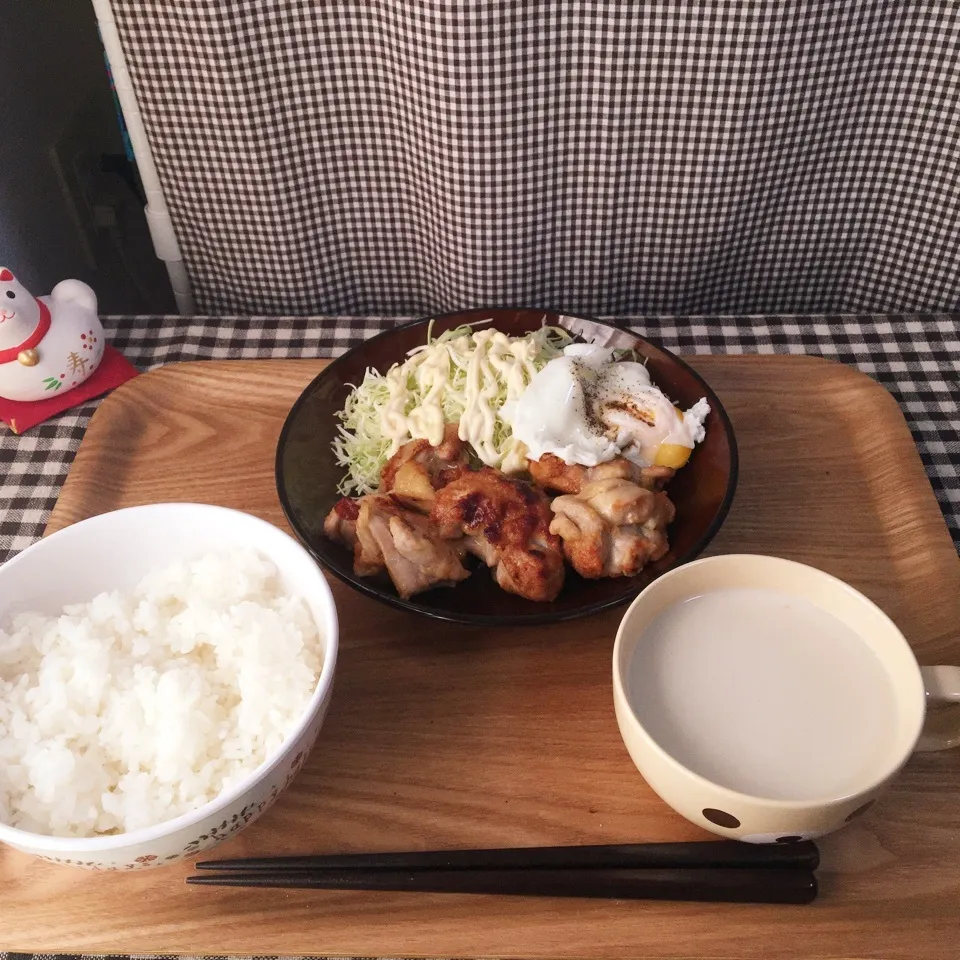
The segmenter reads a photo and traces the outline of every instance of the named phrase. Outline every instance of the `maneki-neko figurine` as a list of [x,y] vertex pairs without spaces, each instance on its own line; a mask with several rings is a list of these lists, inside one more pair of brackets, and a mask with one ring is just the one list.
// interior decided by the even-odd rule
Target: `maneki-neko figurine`
[[95,372],[104,354],[104,333],[97,311],[97,301],[94,292],[88,285],[77,280],[65,280],[57,284],[48,297],[33,297],[16,279],[9,269],[0,267],[0,396],[14,401],[35,401],[83,383]]
[[58,283],[49,296],[35,297],[22,286],[8,268],[0,267],[0,416],[17,432],[102,393],[135,375],[137,371],[117,351],[107,347],[94,292],[85,282],[69,279]]

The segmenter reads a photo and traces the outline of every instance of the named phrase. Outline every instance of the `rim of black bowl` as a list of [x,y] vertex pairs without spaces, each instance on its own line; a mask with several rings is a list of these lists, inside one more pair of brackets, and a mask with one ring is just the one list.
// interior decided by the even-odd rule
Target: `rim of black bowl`
[[300,542],[320,566],[354,589],[371,598],[392,607],[442,621],[477,626],[531,626],[584,618],[625,604],[633,599],[647,584],[618,596],[562,611],[540,612],[533,608],[529,614],[474,614],[429,607],[384,591],[363,578],[347,574],[332,565],[316,550],[297,520],[286,492],[283,464],[283,454],[288,434],[299,410],[320,381],[328,377],[354,352],[372,343],[412,327],[477,313],[511,311],[528,311],[587,321],[626,333],[662,352],[687,372],[700,384],[711,403],[716,405],[730,450],[730,469],[725,494],[711,523],[696,544],[676,559],[670,569],[674,569],[694,560],[707,548],[727,517],[738,485],[739,453],[731,421],[720,399],[699,373],[669,349],[625,327],[577,313],[569,313],[551,308],[525,307],[480,307],[421,317],[380,332],[333,360],[304,388],[287,415],[278,439],[275,457],[275,482],[282,512]]

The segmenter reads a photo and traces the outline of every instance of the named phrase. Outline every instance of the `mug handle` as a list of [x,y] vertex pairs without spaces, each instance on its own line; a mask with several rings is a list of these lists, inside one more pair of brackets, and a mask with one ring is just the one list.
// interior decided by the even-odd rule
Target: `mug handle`
[[960,667],[940,665],[920,667],[924,684],[928,709],[927,718],[923,731],[915,747],[916,752],[940,751],[960,745],[960,708],[946,709],[942,706],[931,711],[929,708],[937,705],[960,704]]

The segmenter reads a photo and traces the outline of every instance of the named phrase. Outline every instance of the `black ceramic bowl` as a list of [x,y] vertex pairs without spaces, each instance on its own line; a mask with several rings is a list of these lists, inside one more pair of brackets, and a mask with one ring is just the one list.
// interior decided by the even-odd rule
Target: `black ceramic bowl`
[[426,342],[428,320],[417,321],[377,335],[333,362],[309,384],[291,410],[280,435],[276,460],[276,480],[281,506],[294,533],[324,568],[365,594],[399,608],[449,621],[485,625],[529,624],[577,618],[627,602],[658,575],[699,555],[720,527],[731,505],[737,478],[737,451],[731,423],[714,392],[687,364],[665,350],[625,330],[601,322],[530,309],[467,311],[433,318],[434,335],[465,323],[492,320],[490,325],[510,335],[524,335],[545,323],[563,327],[587,341],[618,348],[632,348],[645,358],[654,382],[675,402],[687,409],[704,395],[712,408],[706,422],[706,437],[666,489],[678,511],[669,533],[671,548],[667,555],[632,578],[582,579],[568,566],[564,589],[553,603],[536,603],[502,591],[483,567],[455,587],[433,589],[403,601],[385,573],[372,579],[355,576],[350,551],[324,537],[321,529],[326,515],[338,498],[337,487],[345,472],[336,462],[331,445],[337,430],[336,413],[342,408],[351,385],[359,383],[368,367],[384,372],[414,347]]

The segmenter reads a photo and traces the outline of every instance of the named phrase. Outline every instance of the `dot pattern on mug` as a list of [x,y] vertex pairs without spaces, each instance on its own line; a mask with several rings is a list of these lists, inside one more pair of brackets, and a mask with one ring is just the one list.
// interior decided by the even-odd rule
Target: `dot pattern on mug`
[[740,826],[741,822],[738,818],[727,812],[713,808],[704,808],[701,813],[708,821],[722,827],[729,828],[736,828]]

